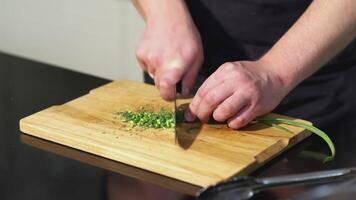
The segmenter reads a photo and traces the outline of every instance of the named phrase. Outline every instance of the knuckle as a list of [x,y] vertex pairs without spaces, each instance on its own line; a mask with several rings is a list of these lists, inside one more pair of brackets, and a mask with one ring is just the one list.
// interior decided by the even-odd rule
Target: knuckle
[[135,52],[136,57],[139,59],[144,59],[145,55],[145,51],[141,48],[137,48]]
[[217,98],[215,94],[211,92],[209,93],[207,93],[204,97],[204,102],[208,104],[209,105],[214,105],[216,102]]
[[202,87],[202,88],[199,89],[197,93],[197,95],[201,98],[205,98],[203,97],[207,94],[207,90],[206,89]]
[[225,116],[227,116],[231,115],[233,110],[233,106],[225,104],[221,104],[218,108],[220,113]]
[[153,63],[157,63],[157,62],[159,58],[157,54],[153,53],[152,53],[148,55],[147,54],[147,58],[148,62]]
[[234,64],[231,62],[227,62],[223,64],[222,67],[223,70],[230,70],[234,68]]
[[222,79],[220,78],[224,75],[220,75],[224,73],[222,73],[216,72],[212,74],[213,79],[217,80]]
[[189,57],[194,57],[192,58],[196,57],[199,52],[199,48],[196,46],[194,45],[189,48],[185,49],[185,54]]
[[247,85],[250,81],[250,79],[247,74],[243,72],[243,71],[239,69],[235,69],[233,73],[235,80],[239,81],[246,84],[247,82]]
[[220,121],[220,122],[225,120],[231,115],[229,114],[228,113],[224,111],[219,108],[220,109],[218,109],[213,112],[213,116],[215,120]]
[[201,112],[199,112],[197,116],[202,122],[207,122],[209,117],[208,114]]

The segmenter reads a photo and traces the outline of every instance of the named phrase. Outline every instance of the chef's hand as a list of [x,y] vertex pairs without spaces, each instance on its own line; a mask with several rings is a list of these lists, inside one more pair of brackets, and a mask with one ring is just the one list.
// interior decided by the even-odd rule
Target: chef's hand
[[171,19],[164,19],[167,21],[162,21],[151,24],[147,23],[147,24],[136,51],[136,57],[142,69],[147,72],[154,80],[156,86],[159,90],[162,97],[167,100],[172,100],[176,97],[175,85],[182,79],[182,95],[188,95],[194,84],[203,60],[203,53],[200,35],[191,19],[173,23]]
[[239,61],[226,63],[219,67],[202,85],[193,99],[186,113],[186,120],[191,121],[197,117],[203,122],[207,122],[211,116],[217,121],[222,122],[227,120],[228,126],[234,129],[238,129],[246,125],[257,116],[265,114],[274,109],[280,102],[284,96],[288,93],[290,89],[285,87],[277,72],[272,71],[268,66],[261,61]]

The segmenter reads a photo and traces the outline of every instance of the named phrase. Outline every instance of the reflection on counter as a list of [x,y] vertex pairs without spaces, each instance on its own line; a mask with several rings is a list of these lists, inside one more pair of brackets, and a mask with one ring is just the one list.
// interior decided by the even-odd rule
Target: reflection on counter
[[[193,186],[180,181],[144,170],[121,163],[104,158],[55,143],[31,136],[24,134],[20,134],[20,141],[28,145],[72,159],[104,169],[110,171],[108,174],[108,194],[115,196],[119,190],[117,189],[110,191],[110,187],[121,185],[121,187],[127,187],[136,184],[135,189],[131,190],[126,190],[127,188],[122,190],[123,193],[128,193],[136,195],[143,195],[137,191],[137,187],[142,188],[146,191],[147,195],[154,195],[154,193],[162,195],[175,196],[180,198],[176,198],[181,200],[181,196],[185,198],[190,198],[176,192],[179,192],[185,194],[195,195],[201,188]],[[135,179],[144,180],[139,182]],[[160,186],[162,187],[157,187],[156,185]]]

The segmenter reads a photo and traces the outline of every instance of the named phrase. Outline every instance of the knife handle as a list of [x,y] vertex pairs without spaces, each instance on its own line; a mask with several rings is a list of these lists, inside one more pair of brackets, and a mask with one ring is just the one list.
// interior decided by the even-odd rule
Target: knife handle
[[179,81],[176,85],[176,93],[182,93],[182,81]]
[[294,185],[301,184],[318,183],[322,183],[331,181],[344,179],[349,178],[355,178],[356,176],[356,169],[354,168],[344,168],[346,169],[341,169],[329,170],[318,172],[314,172],[292,175],[280,176],[276,177],[266,178],[256,178],[256,182],[260,184],[262,188],[269,187],[267,188],[275,187],[283,185]]
[[282,186],[318,183],[325,183],[338,180],[343,180],[347,179],[356,178],[356,168],[347,168],[343,169],[329,170],[318,172],[303,173],[301,174],[289,175],[267,178],[256,178],[245,176],[239,177],[235,177],[232,179],[210,186],[199,191],[198,195],[207,196],[215,195],[220,192],[231,190],[245,190],[252,191],[253,193],[262,191],[264,190]]

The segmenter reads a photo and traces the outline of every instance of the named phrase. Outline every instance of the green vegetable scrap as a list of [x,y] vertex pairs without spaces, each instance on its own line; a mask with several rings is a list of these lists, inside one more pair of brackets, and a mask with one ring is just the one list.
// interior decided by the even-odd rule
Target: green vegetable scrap
[[[184,122],[184,109],[179,109],[175,112],[163,109],[157,112],[147,110],[143,106],[139,110],[135,111],[127,111],[115,113],[120,116],[124,122],[130,123],[133,127],[136,126],[148,128],[163,129],[175,128],[177,123]],[[284,131],[288,133],[294,133],[288,129],[284,127],[280,126],[280,124],[285,124],[306,129],[322,138],[328,145],[331,151],[331,155],[325,158],[324,162],[333,160],[335,155],[335,149],[334,145],[332,141],[326,133],[319,129],[314,126],[310,125],[306,123],[295,121],[282,118],[274,118],[266,116],[255,118],[254,122],[260,123],[277,128]],[[212,124],[211,127],[215,127]]]
[[325,161],[328,157],[329,156],[325,154],[320,152],[305,150],[302,151],[296,156],[302,158],[307,158],[316,160],[321,161]]
[[283,127],[277,125],[281,124],[285,124],[306,129],[322,138],[328,145],[331,152],[331,155],[325,158],[324,161],[325,162],[333,160],[335,156],[335,147],[332,141],[326,133],[316,127],[306,123],[300,122],[295,121],[282,118],[275,118],[264,116],[263,117],[259,117],[255,119],[255,122],[266,124],[272,126],[281,128],[286,129]]
[[136,126],[148,128],[163,129],[174,128],[176,125],[176,121],[175,112],[166,110],[167,109],[162,109],[158,112],[150,111],[143,109],[145,108],[141,108],[135,112],[131,111],[117,112],[119,113],[116,113],[122,117],[124,122],[126,122],[130,123],[134,126]]
[[221,128],[219,125],[215,124],[210,124],[208,125],[212,128],[218,129]]

